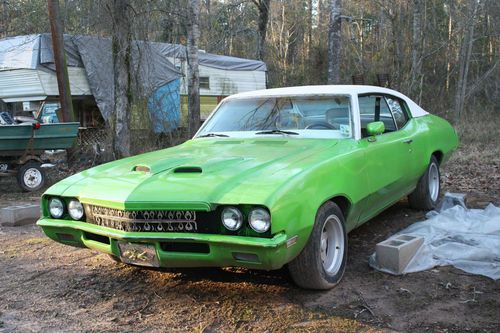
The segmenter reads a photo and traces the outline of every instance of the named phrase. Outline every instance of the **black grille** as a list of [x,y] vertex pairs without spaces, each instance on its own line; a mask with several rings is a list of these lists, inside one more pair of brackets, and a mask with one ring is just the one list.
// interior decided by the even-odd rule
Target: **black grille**
[[86,239],[110,245],[110,241],[109,237],[107,237],[100,235],[95,234],[87,232],[84,232],[85,237]]
[[216,212],[168,210],[127,211],[91,205],[85,205],[86,218],[86,222],[101,226],[124,231],[133,232],[177,232],[204,233],[215,234],[220,233],[220,225],[216,220]]

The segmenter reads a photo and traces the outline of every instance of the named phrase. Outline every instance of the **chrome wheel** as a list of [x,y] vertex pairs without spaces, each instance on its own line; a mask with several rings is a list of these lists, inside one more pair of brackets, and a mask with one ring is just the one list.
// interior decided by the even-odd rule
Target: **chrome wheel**
[[341,267],[344,255],[344,234],[341,220],[335,215],[328,216],[323,225],[321,236],[321,240],[320,247],[322,264],[324,269],[328,274],[332,275],[337,273]]
[[438,198],[439,194],[440,183],[438,166],[434,163],[432,163],[429,167],[428,177],[429,194],[431,198],[431,200],[435,202]]
[[43,177],[40,171],[36,168],[28,168],[25,172],[23,176],[23,180],[25,185],[29,188],[37,188],[42,183]]

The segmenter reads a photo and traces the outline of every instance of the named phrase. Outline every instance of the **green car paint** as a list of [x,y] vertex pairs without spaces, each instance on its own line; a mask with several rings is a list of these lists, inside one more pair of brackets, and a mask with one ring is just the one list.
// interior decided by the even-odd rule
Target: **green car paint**
[[[354,229],[414,190],[419,179],[424,173],[433,154],[444,164],[458,144],[456,133],[446,121],[430,114],[410,118],[404,127],[396,131],[363,138],[305,138],[300,135],[267,135],[263,136],[194,138],[178,146],[116,161],[92,168],[62,180],[47,190],[42,197],[42,217],[37,223],[49,238],[67,245],[88,247],[117,257],[121,256],[118,241],[153,245],[161,267],[239,266],[266,270],[277,269],[294,259],[306,245],[319,207],[329,200],[335,201],[345,214],[347,231]],[[219,232],[210,234],[189,232],[134,232],[73,220],[66,214],[60,219],[51,218],[48,206],[49,198],[62,198],[67,203],[72,199],[77,199],[86,207],[97,206],[124,212],[156,210],[163,211],[189,211],[214,213],[227,206],[238,207],[244,214],[244,226],[237,232],[228,232],[217,219],[211,222],[218,224]],[[252,230],[246,222],[247,214],[254,207],[265,207],[271,214],[271,228],[267,233],[260,234]],[[209,252],[170,251],[162,246],[166,243],[206,244]]]

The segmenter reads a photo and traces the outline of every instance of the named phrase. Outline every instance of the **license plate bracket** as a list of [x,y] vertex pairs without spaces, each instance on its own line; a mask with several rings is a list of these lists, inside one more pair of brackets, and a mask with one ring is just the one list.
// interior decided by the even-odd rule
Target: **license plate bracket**
[[120,251],[120,257],[121,261],[125,263],[130,264],[141,266],[152,267],[160,267],[160,266],[156,251],[155,246],[150,244],[125,242],[119,241],[118,243],[118,247]]

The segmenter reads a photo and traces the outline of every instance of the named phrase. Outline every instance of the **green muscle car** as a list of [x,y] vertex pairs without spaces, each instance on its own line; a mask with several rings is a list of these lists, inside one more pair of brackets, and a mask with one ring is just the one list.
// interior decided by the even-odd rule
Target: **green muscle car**
[[457,134],[447,121],[428,113],[407,97],[393,90],[371,86],[343,86],[339,85],[280,88],[237,94],[223,100],[192,139],[178,146],[116,161],[81,172],[55,184],[42,196],[42,217],[38,222],[47,236],[60,243],[90,248],[111,255],[114,259],[133,265],[160,267],[240,266],[255,269],[272,270],[287,265],[293,279],[302,288],[329,289],[340,281],[346,266],[348,232],[370,219],[405,196],[413,208],[429,210],[436,206],[440,190],[440,167],[458,145]]

